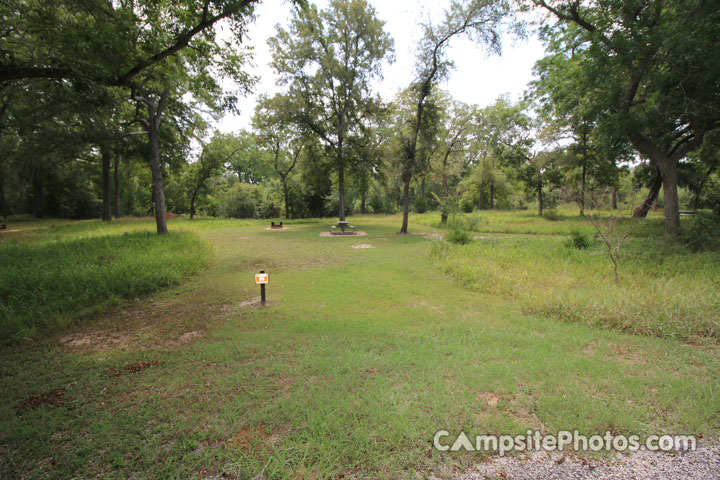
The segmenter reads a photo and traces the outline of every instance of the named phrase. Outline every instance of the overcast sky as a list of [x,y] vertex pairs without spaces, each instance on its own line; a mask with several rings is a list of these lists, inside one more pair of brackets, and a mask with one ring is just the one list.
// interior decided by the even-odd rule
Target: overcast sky
[[[543,56],[543,47],[537,39],[517,42],[508,37],[504,43],[502,56],[486,56],[478,45],[464,38],[454,38],[449,53],[456,66],[449,80],[440,86],[450,92],[453,97],[463,102],[485,106],[491,103],[500,95],[509,94],[512,100],[518,100],[532,76],[532,68],[535,62]],[[408,86],[413,79],[416,41],[421,37],[420,22],[441,19],[449,0],[368,0],[374,7],[379,18],[386,22],[384,27],[394,40],[395,63],[383,65],[383,80],[377,86],[377,90],[385,100],[389,100],[400,90]],[[257,19],[249,29],[249,42],[254,48],[254,66],[250,70],[261,79],[256,87],[256,94],[273,94],[281,90],[276,85],[276,77],[269,65],[271,58],[266,40],[275,34],[275,24],[287,25],[293,8],[284,0],[264,0],[256,10]],[[233,132],[249,127],[255,106],[255,95],[241,100],[239,104],[240,116],[227,116],[219,122],[218,128],[224,132]],[[320,9],[327,6],[327,0],[315,0]]]

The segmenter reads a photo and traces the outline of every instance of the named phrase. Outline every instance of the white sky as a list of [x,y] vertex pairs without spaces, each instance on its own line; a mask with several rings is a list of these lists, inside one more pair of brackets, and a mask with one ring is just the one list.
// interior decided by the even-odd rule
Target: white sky
[[[504,43],[502,56],[486,56],[478,45],[464,38],[454,38],[451,44],[449,53],[456,66],[448,81],[440,85],[456,99],[471,104],[482,106],[490,104],[500,95],[509,94],[512,101],[519,99],[532,77],[532,68],[535,62],[543,56],[544,50],[539,40],[532,38],[528,41],[516,42],[508,38]],[[385,100],[389,100],[412,81],[414,72],[415,44],[422,34],[418,24],[430,18],[437,24],[450,0],[368,0],[374,7],[378,17],[386,22],[385,29],[394,40],[395,63],[383,65],[383,79],[377,86],[377,91]],[[260,78],[254,92],[272,95],[281,90],[276,85],[276,77],[269,63],[272,57],[266,40],[276,33],[275,25],[279,23],[286,27],[293,11],[290,4],[282,0],[265,0],[256,8],[257,19],[248,31],[249,43],[254,49],[254,67],[249,70]],[[255,95],[243,99],[239,102],[240,116],[225,116],[217,125],[222,132],[234,132],[250,126],[256,102]],[[315,0],[318,8],[327,7],[327,0]]]

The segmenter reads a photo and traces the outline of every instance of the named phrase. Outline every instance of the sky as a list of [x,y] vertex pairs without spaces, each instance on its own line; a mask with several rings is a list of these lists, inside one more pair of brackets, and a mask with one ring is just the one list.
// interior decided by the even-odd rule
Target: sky
[[[493,103],[497,97],[507,94],[514,101],[519,99],[532,77],[532,66],[545,54],[542,45],[535,37],[524,41],[515,41],[509,37],[504,40],[502,56],[486,55],[478,44],[459,36],[451,41],[449,55],[456,67],[447,81],[440,84],[441,88],[448,91],[457,100],[482,107]],[[441,19],[450,0],[369,0],[375,9],[378,17],[385,22],[385,29],[394,40],[395,60],[392,64],[386,62],[383,66],[383,79],[376,84],[376,91],[386,100],[392,99],[397,92],[407,87],[413,79],[415,56],[415,44],[422,34],[419,24],[431,20],[435,23]],[[282,90],[276,84],[277,78],[269,64],[271,60],[267,39],[275,34],[277,23],[286,26],[292,14],[292,6],[284,0],[264,0],[256,10],[256,21],[249,27],[247,44],[252,45],[254,52],[254,61],[250,71],[259,78],[254,95],[241,99],[239,105],[240,115],[227,115],[217,125],[222,132],[236,132],[241,129],[249,129],[256,102],[256,96],[260,94],[272,95]],[[327,7],[328,0],[315,0],[320,9]]]

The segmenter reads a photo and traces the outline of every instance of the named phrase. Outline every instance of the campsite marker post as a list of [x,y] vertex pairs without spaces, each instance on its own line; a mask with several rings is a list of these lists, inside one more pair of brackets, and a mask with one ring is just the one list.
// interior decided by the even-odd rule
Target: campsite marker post
[[262,270],[257,274],[255,274],[255,283],[260,285],[261,293],[261,305],[265,306],[266,300],[266,290],[265,285],[269,283],[269,274]]

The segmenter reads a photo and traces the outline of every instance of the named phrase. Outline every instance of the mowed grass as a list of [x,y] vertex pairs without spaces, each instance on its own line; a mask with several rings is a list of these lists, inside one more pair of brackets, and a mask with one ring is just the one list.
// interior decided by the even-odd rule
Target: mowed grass
[[[433,240],[418,235],[398,236],[399,216],[352,218],[368,237],[322,238],[326,223],[294,224],[286,231],[267,231],[265,222],[211,221],[173,222],[171,229],[195,232],[213,247],[213,260],[203,272],[181,284],[85,320],[70,333],[82,342],[68,343],[64,333],[38,338],[35,343],[5,347],[0,354],[0,478],[252,478],[262,471],[267,479],[426,478],[448,463],[461,471],[482,458],[476,453],[441,453],[429,448],[435,431],[518,434],[535,427],[545,433],[576,429],[584,433],[692,433],[715,439],[720,431],[720,353],[714,345],[690,345],[677,339],[635,335],[566,322],[522,311],[514,297],[481,294],[439,269],[432,254]],[[251,278],[260,268],[270,272],[267,308],[258,308],[251,300],[259,293]],[[65,389],[59,404],[17,409],[31,396],[58,388]],[[528,256],[524,237],[513,237],[520,256]],[[434,231],[411,222],[411,230]],[[350,248],[361,243],[374,248]]]
[[106,234],[108,226],[88,222],[79,225],[34,230],[29,238],[6,238],[0,245],[0,263],[2,270],[0,277],[0,341],[4,342],[32,338],[40,331],[66,325],[71,321],[117,302],[121,298],[133,298],[182,281],[200,270],[209,259],[207,246],[195,235],[175,232],[167,236],[158,236],[148,231],[118,233],[117,227],[112,235]]

